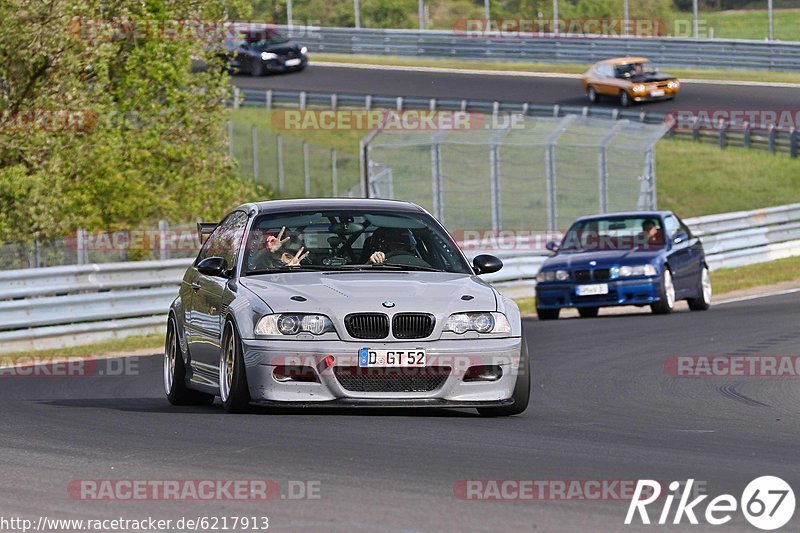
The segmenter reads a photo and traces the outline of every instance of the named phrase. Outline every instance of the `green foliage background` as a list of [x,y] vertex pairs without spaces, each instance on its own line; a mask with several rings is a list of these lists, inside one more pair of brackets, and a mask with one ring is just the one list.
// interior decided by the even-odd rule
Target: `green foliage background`
[[[61,236],[79,228],[102,230],[148,226],[162,219],[175,223],[218,217],[228,208],[266,194],[241,180],[227,154],[224,122],[227,117],[224,103],[230,92],[228,75],[217,67],[193,74],[190,68],[192,57],[215,61],[212,51],[196,39],[107,40],[87,29],[85,20],[118,19],[221,19],[226,8],[235,7],[245,14],[249,6],[237,0],[42,0],[3,0],[0,4],[0,111],[6,115],[0,130],[0,241],[29,241],[35,231],[44,239]],[[9,127],[10,117],[33,110],[89,112],[86,131],[49,131],[35,127]],[[77,17],[85,17],[82,32],[76,29]]]

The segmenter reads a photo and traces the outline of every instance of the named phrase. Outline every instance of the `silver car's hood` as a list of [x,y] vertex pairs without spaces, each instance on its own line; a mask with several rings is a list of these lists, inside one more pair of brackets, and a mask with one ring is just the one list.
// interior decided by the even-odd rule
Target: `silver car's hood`
[[[340,316],[354,312],[426,312],[441,315],[469,311],[495,311],[497,307],[495,291],[487,284],[473,275],[429,272],[392,272],[370,271],[366,272],[335,272],[329,273],[307,272],[273,274],[241,277],[239,282],[266,302],[274,312],[319,312],[332,316]],[[394,303],[394,307],[388,308],[382,305],[386,301]],[[291,297],[302,297],[307,301],[299,301]]]

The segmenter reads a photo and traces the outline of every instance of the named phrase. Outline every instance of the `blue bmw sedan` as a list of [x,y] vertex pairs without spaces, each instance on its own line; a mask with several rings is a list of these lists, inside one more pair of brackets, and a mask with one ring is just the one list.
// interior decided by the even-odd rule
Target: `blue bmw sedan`
[[666,314],[672,311],[676,301],[686,299],[691,310],[707,310],[710,306],[712,293],[708,267],[701,242],[671,210],[646,212],[614,213],[579,218],[568,230],[560,243],[550,242],[547,247],[554,253],[544,263],[537,276],[536,297],[537,316],[543,320],[557,319],[561,308],[577,308],[581,317],[596,317],[600,307],[630,305],[642,306],[649,305],[654,314]]

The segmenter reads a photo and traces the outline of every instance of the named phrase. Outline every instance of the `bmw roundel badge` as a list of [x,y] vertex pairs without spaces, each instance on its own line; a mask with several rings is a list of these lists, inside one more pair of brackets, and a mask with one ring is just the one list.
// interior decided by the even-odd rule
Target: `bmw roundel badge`
[[386,308],[391,308],[395,307],[395,303],[391,301],[387,300],[382,302],[382,306]]

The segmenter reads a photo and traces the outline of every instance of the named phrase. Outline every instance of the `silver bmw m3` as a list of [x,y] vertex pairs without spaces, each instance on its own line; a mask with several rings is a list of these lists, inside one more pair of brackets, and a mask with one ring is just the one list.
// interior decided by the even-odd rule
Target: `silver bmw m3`
[[518,306],[478,277],[499,270],[503,264],[496,256],[478,255],[471,265],[443,227],[421,207],[407,202],[361,199],[272,200],[242,205],[227,215],[219,224],[198,224],[203,245],[194,264],[186,270],[179,294],[169,310],[164,363],[164,388],[171,404],[211,404],[218,395],[228,412],[245,412],[251,404],[290,407],[418,407],[475,408],[486,417],[520,414],[527,408],[530,392],[530,367]]

